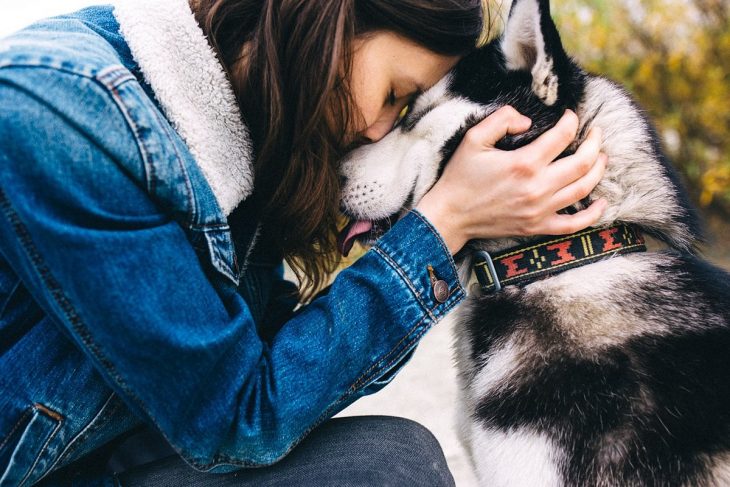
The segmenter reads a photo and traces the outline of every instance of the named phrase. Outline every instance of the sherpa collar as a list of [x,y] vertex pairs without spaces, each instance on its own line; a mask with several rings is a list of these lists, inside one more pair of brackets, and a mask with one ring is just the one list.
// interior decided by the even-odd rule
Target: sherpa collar
[[152,88],[168,119],[190,149],[214,193],[222,210],[227,215],[253,191],[252,149],[248,131],[242,121],[232,88],[221,65],[194,17],[187,0],[121,0],[115,5],[114,14],[120,25],[120,31],[127,43],[147,82]]

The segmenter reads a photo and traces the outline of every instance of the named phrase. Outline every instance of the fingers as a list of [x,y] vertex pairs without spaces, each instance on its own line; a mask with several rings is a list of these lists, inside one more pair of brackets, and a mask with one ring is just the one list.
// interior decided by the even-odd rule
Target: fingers
[[510,106],[506,106],[499,109],[487,117],[479,123],[467,131],[464,139],[468,142],[486,148],[491,148],[500,140],[508,134],[512,135],[524,132],[531,126],[531,120],[523,115]]
[[546,170],[546,177],[556,192],[563,188],[587,175],[597,164],[600,152],[602,140],[602,133],[600,128],[594,127],[574,154],[558,160],[548,166]]
[[577,115],[572,110],[567,110],[555,126],[541,135],[535,141],[513,152],[522,152],[527,160],[532,160],[541,161],[545,165],[549,164],[557,158],[572,142],[576,137],[579,124]]
[[591,226],[595,225],[601,217],[607,206],[607,202],[601,199],[594,202],[587,208],[571,215],[563,214],[555,214],[547,218],[544,222],[544,231],[540,233],[546,235],[562,235],[574,233]]
[[604,174],[607,165],[608,157],[604,154],[600,154],[596,162],[587,174],[555,193],[551,202],[551,207],[556,211],[567,207],[576,203],[589,195],[601,180]]

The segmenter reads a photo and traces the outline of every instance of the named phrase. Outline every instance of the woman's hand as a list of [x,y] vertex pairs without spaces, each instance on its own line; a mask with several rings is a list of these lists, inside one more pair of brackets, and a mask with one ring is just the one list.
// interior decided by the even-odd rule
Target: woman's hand
[[506,135],[524,132],[530,127],[531,121],[511,107],[503,107],[469,130],[446,167],[443,175],[417,205],[417,209],[429,219],[441,234],[452,254],[458,252],[468,240],[516,236],[569,234],[590,226],[598,220],[606,207],[605,200],[596,200],[590,207],[571,215],[557,213],[557,211],[578,202],[589,194],[602,177],[606,167],[607,157],[600,152],[601,130],[595,127],[574,154],[553,162],[575,138],[578,127],[578,118],[574,112],[568,110],[555,126],[528,145],[512,151],[500,151],[493,146]]

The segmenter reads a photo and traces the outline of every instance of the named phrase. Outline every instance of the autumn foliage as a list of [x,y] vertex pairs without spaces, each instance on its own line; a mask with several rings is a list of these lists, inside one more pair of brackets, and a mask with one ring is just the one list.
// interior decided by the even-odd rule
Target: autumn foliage
[[730,0],[562,0],[553,3],[552,8],[567,51],[574,55],[588,70],[605,75],[624,84],[647,110],[657,126],[667,152],[684,175],[697,202],[701,205],[730,214]]

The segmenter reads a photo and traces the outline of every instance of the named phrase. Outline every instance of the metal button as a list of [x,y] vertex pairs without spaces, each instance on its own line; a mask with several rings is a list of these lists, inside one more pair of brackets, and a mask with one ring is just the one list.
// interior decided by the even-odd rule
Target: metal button
[[449,294],[449,290],[448,285],[445,280],[438,280],[433,282],[432,286],[435,299],[440,303],[444,303],[448,298]]

